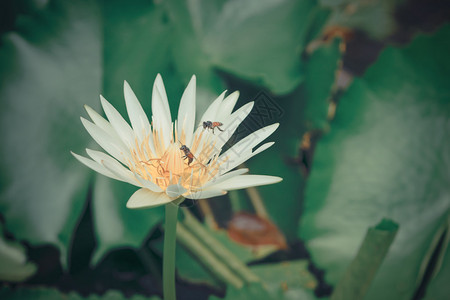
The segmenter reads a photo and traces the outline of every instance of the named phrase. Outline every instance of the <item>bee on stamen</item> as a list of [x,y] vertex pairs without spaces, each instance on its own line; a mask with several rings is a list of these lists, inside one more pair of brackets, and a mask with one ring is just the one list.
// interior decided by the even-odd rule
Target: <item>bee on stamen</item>
[[186,145],[182,145],[180,148],[180,150],[184,152],[184,156],[181,158],[186,159],[188,159],[188,165],[190,165],[191,164],[195,157],[194,156],[190,150]]
[[[195,158],[198,161],[187,146],[182,144],[182,146],[180,148],[180,150],[184,152],[184,156],[181,158],[186,159],[188,159],[188,166],[190,166],[190,165],[193,161]],[[197,163],[199,164],[204,167],[205,167],[202,163],[198,162]],[[181,144],[181,142],[179,143]]]
[[202,125],[204,129],[211,129],[214,135],[214,129],[216,128],[221,131],[223,131],[224,130],[219,127],[223,125],[224,124],[220,122],[204,121]]

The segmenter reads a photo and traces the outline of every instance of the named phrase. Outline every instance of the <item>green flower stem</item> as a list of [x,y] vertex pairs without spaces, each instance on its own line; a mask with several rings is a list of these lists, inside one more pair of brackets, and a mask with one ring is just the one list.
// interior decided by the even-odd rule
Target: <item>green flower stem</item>
[[176,238],[177,221],[178,211],[178,203],[172,202],[165,206],[165,220],[164,235],[163,270],[163,294],[165,300],[176,300],[175,273],[175,260]]
[[200,222],[189,212],[186,208],[183,212],[185,217],[183,223],[206,247],[208,249],[214,253],[220,261],[226,262],[230,269],[233,271],[247,283],[257,282],[261,280],[237,257],[231,252],[212,236],[210,232],[204,228]]
[[179,223],[177,229],[177,237],[180,244],[184,246],[194,256],[212,273],[220,280],[225,283],[230,284],[237,288],[241,288],[244,284],[242,280],[231,271],[223,261],[219,260],[212,252],[201,243],[199,239],[190,232],[183,223]]

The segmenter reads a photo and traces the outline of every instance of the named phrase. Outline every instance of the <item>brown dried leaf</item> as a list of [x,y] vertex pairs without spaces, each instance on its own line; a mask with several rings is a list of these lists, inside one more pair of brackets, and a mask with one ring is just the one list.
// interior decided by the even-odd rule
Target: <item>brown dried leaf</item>
[[270,221],[253,214],[246,212],[237,212],[228,224],[227,232],[231,240],[243,245],[255,247],[271,245],[275,246],[279,249],[286,249],[287,247],[286,241],[284,236],[276,226]]

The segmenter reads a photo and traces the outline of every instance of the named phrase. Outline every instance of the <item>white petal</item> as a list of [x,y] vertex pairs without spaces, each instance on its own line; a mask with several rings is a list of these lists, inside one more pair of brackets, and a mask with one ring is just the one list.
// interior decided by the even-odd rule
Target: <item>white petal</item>
[[202,116],[198,124],[199,128],[203,123],[205,121],[209,121],[213,122],[213,121],[217,120],[216,116],[226,93],[226,91],[225,91],[220,95],[218,96],[208,108]]
[[246,153],[250,154],[252,152],[248,152],[248,149],[252,149],[264,140],[269,136],[279,127],[279,122],[271,125],[264,127],[252,133],[244,138],[234,145],[223,154],[222,154],[220,158],[224,157],[228,157],[228,161],[233,161],[237,159],[242,158]]
[[[102,152],[94,150],[88,149],[86,149],[87,154],[95,161],[99,164],[103,165],[105,160],[109,163],[107,164],[113,165],[115,170],[120,169],[118,170],[123,170],[115,173],[133,173],[116,160],[110,156]],[[125,180],[121,179],[123,180],[121,181],[127,181]]]
[[105,113],[112,126],[125,145],[129,147],[129,148],[134,147],[135,143],[135,136],[133,131],[129,124],[125,121],[118,111],[102,96],[100,96],[102,106]]
[[100,128],[102,129],[110,135],[115,138],[120,139],[111,124],[101,116],[97,112],[87,105],[84,106],[87,112],[94,124],[95,124]]
[[185,198],[197,200],[195,199],[203,199],[210,198],[218,196],[222,196],[226,194],[227,194],[227,192],[223,190],[214,188],[210,188],[212,189],[208,189],[202,190],[194,193],[188,194],[190,195],[185,196]]
[[232,190],[245,188],[254,186],[258,186],[272,184],[282,181],[282,178],[276,176],[256,175],[239,175],[222,182],[214,185],[209,188],[213,188],[225,190]]
[[119,178],[120,180],[139,187],[143,187],[147,189],[151,190],[155,192],[162,192],[162,190],[159,186],[152,182],[141,178],[137,175],[127,169],[122,167],[120,164],[118,165],[114,163],[109,160],[102,160],[101,162],[104,167],[109,171]]
[[125,164],[125,158],[130,156],[129,150],[124,147],[123,142],[112,137],[105,131],[96,125],[85,119],[81,117],[81,121],[88,132],[97,143],[106,151],[114,157],[120,161]]
[[116,180],[123,181],[118,177],[109,171],[102,165],[101,165],[94,161],[85,157],[79,155],[75,153],[71,152],[71,153],[75,158],[88,167],[101,174],[108,177],[112,178]]
[[[204,185],[203,187],[206,188],[215,184],[217,184],[235,176],[241,175],[246,173],[250,170],[246,168],[242,168],[242,169],[235,170],[227,173],[223,175],[218,175],[213,178]],[[221,171],[223,170],[218,170]]]
[[149,120],[135,94],[127,82],[128,81],[124,81],[124,94],[128,115],[132,125],[134,131],[136,135],[139,139],[141,141],[149,134],[151,130]]
[[127,182],[133,185],[140,187],[142,187],[142,186],[139,181],[135,178],[134,173],[125,168],[119,164],[119,165],[109,160],[102,160],[101,162],[102,164],[105,168],[123,181]]
[[[216,135],[213,135],[212,131],[208,129],[204,129],[202,126],[204,121],[209,121],[214,122],[212,121],[217,120],[216,117],[217,114],[224,97],[225,93],[226,94],[226,90],[220,95],[218,96],[205,112],[199,122],[196,130],[195,131],[194,136],[199,136],[203,131],[203,134],[201,140],[201,145],[207,140],[216,139]],[[198,149],[199,151],[202,149]],[[198,151],[196,151],[197,153],[198,155]]]
[[172,124],[170,110],[166,93],[162,79],[159,73],[156,78],[153,86],[152,99],[152,112],[153,126],[160,132],[162,131],[163,140],[166,148],[168,146],[172,137]]
[[174,185],[169,185],[166,190],[166,194],[171,198],[173,199],[178,198],[178,197],[188,191],[180,184],[172,184]]
[[108,156],[103,155],[99,152],[87,149],[89,154],[92,158],[96,160],[100,160],[100,162],[108,171],[112,173],[123,181],[139,187],[143,187],[151,190],[155,192],[162,192],[162,190],[159,186],[152,182],[141,178],[140,179],[139,175],[135,174],[126,168],[116,161],[107,157]]
[[178,137],[180,137],[183,129],[186,135],[186,140],[181,142],[187,145],[191,145],[194,130],[195,122],[195,117],[196,95],[196,78],[194,74],[189,83],[182,96],[179,107],[177,123],[177,127]]
[[245,118],[246,118],[253,108],[254,102],[250,102],[240,108],[235,112],[228,117],[227,121],[223,121],[223,132],[218,133],[216,140],[217,142],[215,146],[218,150],[222,148],[224,144],[228,141]]
[[163,192],[163,191],[159,186],[152,182],[144,179],[139,176],[140,175],[134,174],[135,179],[140,183],[142,187],[146,188],[154,192]]
[[[222,171],[222,169],[221,168],[222,173],[225,173],[234,168],[245,162],[252,157],[258,154],[272,146],[275,142],[269,142],[264,144],[259,147],[254,151],[252,151],[248,149],[243,153],[239,156],[232,159],[228,159],[225,163],[224,162],[225,166]],[[222,158],[222,155],[221,158],[225,160],[225,157]]]
[[166,204],[172,201],[172,199],[168,197],[165,193],[156,193],[144,188],[137,191],[131,196],[126,205],[127,208],[134,209],[138,209],[149,208],[158,206]]
[[219,108],[216,116],[216,120],[210,120],[213,121],[218,121],[223,123],[225,121],[229,118],[237,101],[239,97],[239,91],[235,91],[224,99]]

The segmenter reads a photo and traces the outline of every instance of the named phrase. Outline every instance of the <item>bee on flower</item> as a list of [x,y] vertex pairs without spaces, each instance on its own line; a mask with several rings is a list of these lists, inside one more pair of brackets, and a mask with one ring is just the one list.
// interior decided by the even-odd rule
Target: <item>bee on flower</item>
[[[124,95],[131,126],[107,100],[100,95],[102,107],[106,115],[107,120],[88,106],[84,106],[92,121],[81,118],[82,123],[91,136],[107,153],[86,149],[89,158],[72,153],[79,161],[97,172],[114,179],[130,183],[140,188],[131,197],[127,203],[127,208],[144,208],[167,204],[181,197],[192,199],[208,198],[225,194],[231,190],[276,183],[283,180],[279,177],[262,175],[243,175],[249,171],[245,168],[233,170],[238,166],[257,154],[272,146],[272,141],[253,149],[277,129],[278,124],[273,124],[255,131],[223,153],[222,148],[253,108],[253,101],[232,112],[240,94],[236,91],[225,98],[225,91],[209,106],[196,126],[195,120],[196,104],[196,77],[193,76],[183,94],[180,103],[177,118],[173,123],[165,88],[161,77],[158,73],[153,86],[152,99],[152,116],[150,121],[128,83],[124,81]],[[220,131],[215,133],[201,128],[215,128],[202,124],[202,120],[215,120],[216,127],[220,126]]]
[[202,125],[204,129],[212,130],[213,134],[214,133],[214,129],[218,129],[219,131],[223,131],[220,126],[221,126],[224,124],[220,122],[204,121]]

